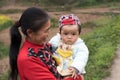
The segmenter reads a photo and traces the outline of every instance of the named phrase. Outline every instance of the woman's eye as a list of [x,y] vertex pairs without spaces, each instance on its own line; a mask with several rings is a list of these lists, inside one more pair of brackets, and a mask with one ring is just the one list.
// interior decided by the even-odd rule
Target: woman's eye
[[49,29],[45,30],[46,33],[50,31],[50,27]]
[[47,30],[43,31],[46,33],[49,31]]

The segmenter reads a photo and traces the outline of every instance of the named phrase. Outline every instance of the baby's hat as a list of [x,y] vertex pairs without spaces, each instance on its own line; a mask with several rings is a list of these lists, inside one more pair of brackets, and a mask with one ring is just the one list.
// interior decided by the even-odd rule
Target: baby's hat
[[58,24],[59,28],[60,28],[65,25],[77,25],[75,24],[81,25],[79,18],[73,14],[67,14],[69,15],[64,15],[59,18],[59,20]]

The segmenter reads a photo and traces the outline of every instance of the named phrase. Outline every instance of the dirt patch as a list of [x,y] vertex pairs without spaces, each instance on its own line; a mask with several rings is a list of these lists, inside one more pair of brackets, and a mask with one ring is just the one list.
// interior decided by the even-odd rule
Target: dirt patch
[[4,15],[7,16],[11,18],[14,22],[19,20],[21,15],[21,13],[15,13],[13,14],[8,14]]
[[5,58],[1,60],[0,61],[0,75],[1,75],[9,69],[9,58]]
[[72,12],[79,13],[90,13],[95,12],[93,13],[97,12],[101,13],[99,12],[109,12],[111,9],[107,7],[103,7],[101,8],[95,8],[83,9],[78,9],[80,10],[76,9],[72,10]]
[[88,28],[82,28],[81,33],[80,35],[84,35],[92,31],[94,29]]
[[9,45],[10,44],[10,40],[9,31],[10,28],[8,28],[0,32],[0,42],[2,42],[6,45]]
[[[30,6],[23,6],[19,4],[18,6],[16,3],[13,2],[11,3],[11,1],[9,1],[9,4],[6,4],[5,6],[2,6],[0,9],[2,10],[19,9],[19,10],[24,10]],[[11,4],[10,4],[11,3]],[[11,5],[12,4],[12,5]]]

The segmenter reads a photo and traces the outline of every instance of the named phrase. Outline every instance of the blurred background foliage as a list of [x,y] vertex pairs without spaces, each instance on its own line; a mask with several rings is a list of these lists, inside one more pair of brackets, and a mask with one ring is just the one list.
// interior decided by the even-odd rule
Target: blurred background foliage
[[13,21],[8,17],[4,15],[0,15],[0,31],[6,28],[11,26],[13,23]]
[[[84,40],[89,49],[90,53],[89,59],[88,62],[86,69],[87,73],[85,76],[85,80],[100,80],[105,77],[109,75],[111,73],[107,70],[111,67],[113,59],[115,58],[115,53],[117,49],[117,46],[120,42],[120,15],[118,15],[119,13],[118,14],[109,12],[107,13],[93,13],[90,12],[81,14],[89,14],[104,15],[104,18],[96,19],[95,21],[83,23],[82,26],[83,28],[87,28],[89,27],[93,29],[94,28],[94,30],[91,30],[93,31],[89,33],[81,36]],[[29,6],[36,6],[41,7],[47,10],[48,11],[69,11],[72,9],[89,8],[98,7],[102,5],[102,7],[108,7],[111,9],[113,9],[120,10],[119,4],[120,6],[120,0],[0,0],[0,8],[3,6],[5,7],[11,5],[9,4],[15,5],[19,4],[21,7],[22,5]],[[6,16],[0,15],[0,30],[2,30],[6,28],[11,26],[13,23],[13,22],[10,18]],[[0,42],[0,59],[2,59],[7,56],[8,56],[8,46],[7,46]],[[9,9],[5,10],[0,9],[0,13],[5,14],[21,13],[24,10],[22,9]],[[51,21],[52,22],[51,26],[53,27],[57,26],[57,24],[58,20],[56,18],[52,18]],[[7,71],[4,75],[0,75],[0,80],[7,80],[8,78],[8,73]]]
[[[74,8],[80,8],[92,6],[101,5],[104,3],[105,4],[110,4],[112,2],[113,5],[117,5],[113,3],[116,2],[120,2],[120,0],[0,0],[0,7],[5,4],[8,5],[9,2],[12,3],[16,3],[14,4],[21,3],[23,4],[21,5],[25,4],[24,5],[38,6],[43,7],[48,10],[54,10],[52,9],[57,10],[59,11],[60,10],[70,10]],[[110,6],[108,5],[107,5],[105,6]],[[6,3],[7,1],[8,3]]]

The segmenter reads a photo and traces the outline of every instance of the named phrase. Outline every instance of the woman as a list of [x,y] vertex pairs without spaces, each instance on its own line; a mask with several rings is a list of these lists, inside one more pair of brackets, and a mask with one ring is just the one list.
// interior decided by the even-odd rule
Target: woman
[[[51,55],[52,55],[51,48],[50,44],[46,43],[46,40],[48,36],[50,27],[50,18],[48,14],[44,11],[38,8],[32,7],[24,11],[19,21],[11,27],[10,32],[11,39],[10,50],[10,66],[11,70],[9,79],[12,80],[17,80],[17,77],[19,73],[20,80],[57,80],[55,79],[59,80],[59,75],[56,69],[56,65],[54,60],[53,59]],[[19,27],[21,28],[21,32],[25,35],[25,40],[21,46],[21,35],[19,31]]]

